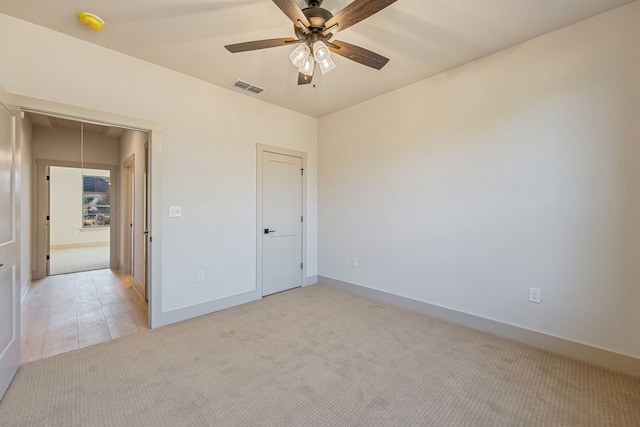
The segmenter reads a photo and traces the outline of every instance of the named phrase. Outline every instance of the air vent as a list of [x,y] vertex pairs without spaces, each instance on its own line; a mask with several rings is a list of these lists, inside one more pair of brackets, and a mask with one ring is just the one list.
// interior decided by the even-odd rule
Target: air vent
[[234,86],[240,88],[244,90],[252,86],[250,84],[240,80],[237,80],[231,84]]
[[264,89],[261,88],[256,86],[251,86],[246,89],[246,90],[257,94],[261,93]]
[[232,86],[257,94],[261,93],[265,89],[250,84],[246,82],[239,80],[237,80],[232,83]]

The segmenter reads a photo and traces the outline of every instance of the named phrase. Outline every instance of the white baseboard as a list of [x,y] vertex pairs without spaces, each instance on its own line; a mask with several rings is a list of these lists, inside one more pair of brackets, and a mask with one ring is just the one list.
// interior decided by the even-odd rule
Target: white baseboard
[[318,283],[318,276],[316,275],[312,275],[314,276],[308,276],[304,278],[302,287],[313,285]]
[[88,247],[103,246],[109,246],[111,242],[107,241],[99,241],[97,242],[92,242],[76,243],[66,244],[52,245],[51,244],[50,249],[68,249]]
[[378,290],[318,275],[318,283],[326,286],[427,315],[473,329],[509,339],[570,357],[589,363],[635,376],[640,378],[640,359],[603,349],[501,322],[439,306]]
[[21,293],[20,297],[20,301],[22,302],[26,296],[30,288],[30,287],[32,280],[32,274],[28,274],[30,275],[21,283],[20,288],[20,293]]
[[153,318],[153,322],[152,329],[165,326],[211,313],[233,307],[260,299],[263,297],[255,290],[214,300],[195,305],[163,312]]
[[135,277],[131,276],[132,282],[133,287],[143,300],[146,300],[145,295],[145,285],[138,281]]
[[[251,291],[191,306],[160,313],[159,318],[154,318],[152,327],[153,329],[207,314],[233,307],[253,301],[260,300],[263,296],[256,290]],[[313,285],[318,283],[318,275],[305,277],[303,281],[303,287]]]

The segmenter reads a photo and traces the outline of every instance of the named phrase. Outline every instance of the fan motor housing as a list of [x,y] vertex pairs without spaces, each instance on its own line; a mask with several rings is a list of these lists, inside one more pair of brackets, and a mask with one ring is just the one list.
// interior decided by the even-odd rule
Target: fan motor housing
[[[334,16],[331,13],[325,9],[318,7],[309,7],[302,10],[302,11],[311,25],[307,28],[312,32],[320,32],[324,31],[326,22]],[[300,40],[305,38],[304,32],[294,25],[294,30],[296,35]]]

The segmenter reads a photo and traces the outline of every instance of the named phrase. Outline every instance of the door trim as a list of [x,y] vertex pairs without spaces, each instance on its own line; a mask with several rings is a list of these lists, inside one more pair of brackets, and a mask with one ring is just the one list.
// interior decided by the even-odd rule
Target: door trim
[[0,283],[3,286],[9,285],[11,318],[11,324],[0,326],[7,329],[11,328],[10,335],[5,347],[0,349],[0,400],[4,395],[20,366],[21,329],[20,280],[19,274],[21,266],[20,245],[20,235],[18,215],[18,205],[21,195],[20,187],[17,183],[22,170],[19,161],[19,152],[21,145],[19,138],[19,130],[15,106],[8,103],[12,100],[0,85],[0,110],[7,113],[10,126],[10,153],[9,160],[11,167],[9,179],[10,205],[10,235],[6,242],[0,242],[1,252],[0,267],[5,271],[9,270],[10,283]]
[[263,179],[262,174],[263,154],[267,152],[300,158],[302,159],[302,168],[306,172],[302,174],[302,215],[304,220],[302,223],[302,257],[303,261],[302,276],[302,287],[306,283],[307,271],[307,225],[308,221],[307,212],[307,153],[289,149],[257,143],[256,146],[257,153],[256,158],[257,165],[256,182],[256,205],[257,209],[256,218],[256,246],[257,250],[256,261],[256,289],[262,298],[263,292],[263,248],[262,244],[263,240],[263,222],[262,218],[263,214]]
[[123,273],[134,276],[134,264],[135,242],[134,238],[135,224],[135,201],[134,197],[135,179],[135,152],[123,162],[123,176],[124,180],[123,185],[123,213],[124,239],[122,259],[123,263],[122,268]]
[[43,279],[48,273],[46,256],[49,254],[48,239],[47,212],[48,188],[46,177],[48,167],[63,167],[91,169],[109,170],[113,194],[111,198],[111,205],[112,209],[110,231],[110,269],[118,269],[119,265],[118,258],[118,249],[119,245],[118,234],[118,229],[120,222],[118,213],[119,211],[119,190],[118,167],[113,165],[109,165],[89,163],[84,163],[69,161],[64,161],[45,159],[36,159],[36,196],[34,200],[34,206],[36,226],[37,230],[36,235],[36,246],[37,250],[36,265],[34,279]]

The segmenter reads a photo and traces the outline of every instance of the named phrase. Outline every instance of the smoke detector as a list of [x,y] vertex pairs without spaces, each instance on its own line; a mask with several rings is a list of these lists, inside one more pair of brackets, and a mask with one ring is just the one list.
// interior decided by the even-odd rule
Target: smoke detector
[[86,12],[78,12],[78,19],[87,26],[94,31],[102,31],[105,26],[105,22],[101,18],[96,15],[92,13]]

